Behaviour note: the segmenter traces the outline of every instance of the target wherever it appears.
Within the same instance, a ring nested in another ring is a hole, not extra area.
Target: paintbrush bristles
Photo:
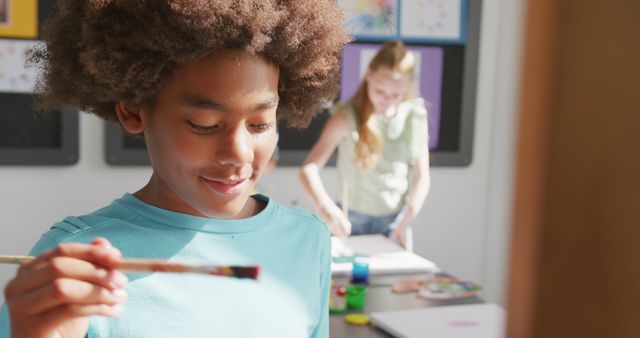
[[[229,267],[234,271],[234,275],[238,278],[242,278],[257,279],[259,275],[260,270],[259,267],[249,267],[231,266],[233,267]]]

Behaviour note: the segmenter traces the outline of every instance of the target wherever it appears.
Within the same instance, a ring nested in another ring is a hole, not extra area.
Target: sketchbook
[[[438,272],[439,270],[434,263],[411,252],[407,251],[397,244],[390,240],[385,236],[376,234],[377,235],[367,235],[353,236],[345,238],[332,237],[332,263],[331,270],[333,275],[347,275],[351,274],[353,260],[357,258],[360,261],[369,263],[369,271],[370,275],[385,274],[420,273]]]
[[[370,314],[371,323],[396,337],[405,338],[442,337],[453,338],[503,338],[505,331],[506,315],[504,310],[496,304],[489,303],[482,304],[454,305],[386,312],[376,312]]]

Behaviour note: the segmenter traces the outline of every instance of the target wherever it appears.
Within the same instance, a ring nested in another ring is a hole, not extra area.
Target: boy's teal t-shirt
[[[63,242],[89,242],[98,237],[104,237],[121,250],[124,258],[157,258],[178,262],[229,265],[259,264],[261,268],[259,280],[251,280],[193,274],[154,273],[150,274],[127,274],[131,280],[127,287],[128,299],[124,306],[124,311],[119,318],[92,317],[88,337],[329,337],[328,306],[330,275],[330,236],[325,224],[313,215],[300,209],[281,205],[261,194],[252,197],[267,203],[266,208],[254,217],[238,220],[210,219],[174,212],[148,205],[129,193],[102,209],[83,217],[70,217],[52,227],[38,242],[30,254],[36,255]],[[9,326],[6,306],[3,306],[0,321],[0,338],[9,337]]]

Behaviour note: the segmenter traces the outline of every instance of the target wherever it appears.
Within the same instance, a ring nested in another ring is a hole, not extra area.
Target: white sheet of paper
[[[451,39],[456,40],[460,38],[461,14],[461,0],[412,0],[403,2],[400,15],[401,19],[401,33],[402,37],[423,38]]]
[[[492,303],[483,304],[455,305],[386,312],[377,312],[371,313],[370,317],[373,325],[377,326],[397,337],[404,338],[440,337],[453,338],[504,338],[506,313],[501,307]]]
[[[366,257],[358,258],[369,264],[369,271],[371,275],[382,274],[432,272],[439,270],[434,263],[411,252],[407,251],[383,235],[363,235],[344,238],[332,237],[332,257],[350,256],[357,255]],[[347,275],[351,273],[352,267],[352,263],[338,263],[332,262],[331,270],[333,275]]]
[[[35,67],[25,67],[25,51],[40,41],[24,40],[0,39],[0,92],[19,93],[32,93],[36,80],[38,69]]]

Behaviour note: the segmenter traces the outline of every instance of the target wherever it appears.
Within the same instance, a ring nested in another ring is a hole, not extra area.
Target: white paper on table
[[[353,236],[345,238],[332,237],[332,257],[357,256],[363,256],[358,259],[369,264],[369,271],[371,275],[382,274],[431,272],[440,271],[434,263],[411,252],[407,251],[383,235],[369,235]],[[352,263],[349,262],[341,263],[332,262],[331,269],[333,275],[347,275],[351,273],[352,267]]]

